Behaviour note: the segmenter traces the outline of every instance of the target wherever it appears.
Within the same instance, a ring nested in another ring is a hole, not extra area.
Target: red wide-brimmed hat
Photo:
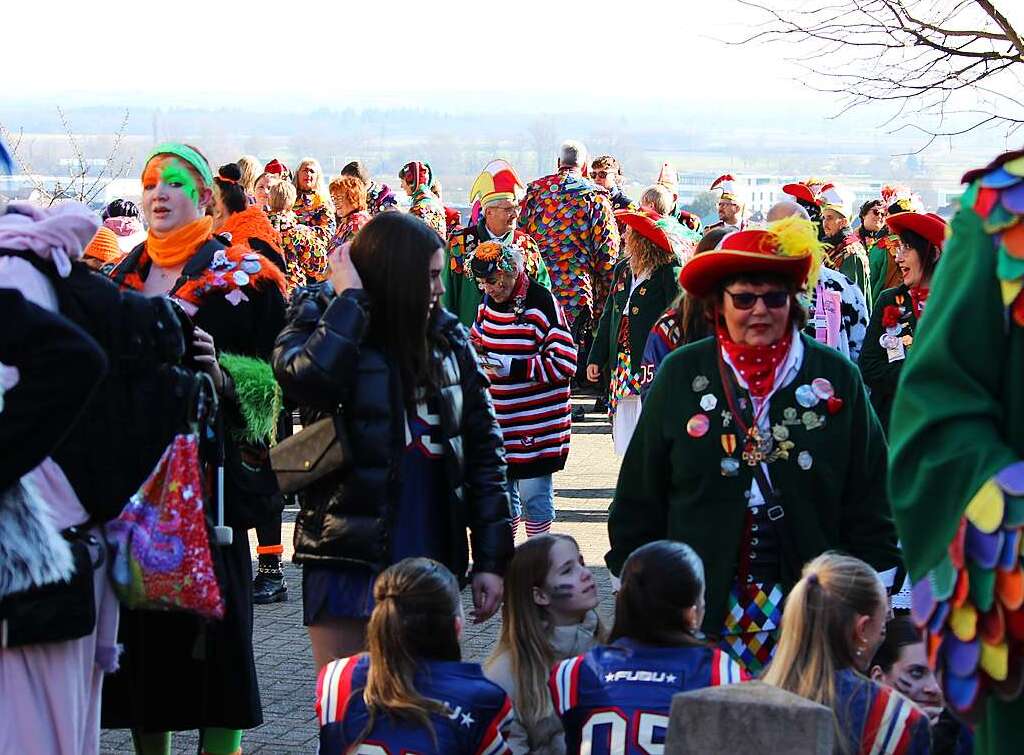
[[[710,296],[724,279],[743,274],[774,273],[789,279],[800,289],[807,280],[816,255],[821,255],[821,246],[815,227],[811,222],[795,217],[788,217],[771,224],[768,229],[745,230],[731,233],[724,237],[717,249],[692,257],[682,269],[679,280],[681,286],[690,294],[699,297]]]
[[[662,216],[655,212],[647,211],[618,210],[614,212],[615,219],[632,228],[646,238],[653,242],[663,250],[671,252],[675,251],[672,242],[665,230],[657,225],[656,221],[660,220]]]
[[[911,230],[923,237],[928,241],[941,249],[945,241],[948,225],[944,219],[933,213],[901,212],[887,216],[886,222],[892,233],[897,234],[905,230]]]

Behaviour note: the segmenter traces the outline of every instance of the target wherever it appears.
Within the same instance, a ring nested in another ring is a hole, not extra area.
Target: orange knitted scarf
[[[212,234],[212,217],[202,217],[175,230],[164,236],[158,236],[150,229],[146,243],[146,253],[153,263],[160,267],[167,268],[184,264]]]

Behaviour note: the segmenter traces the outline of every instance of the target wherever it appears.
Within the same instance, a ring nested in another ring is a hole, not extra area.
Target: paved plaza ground
[[[254,638],[255,656],[259,676],[265,724],[246,733],[242,741],[244,753],[316,753],[317,726],[314,720],[315,676],[307,634],[302,625],[301,588],[301,571],[290,563],[294,510],[286,510],[284,538],[286,553],[286,573],[290,588],[290,601],[269,606],[256,606]],[[610,427],[604,415],[588,414],[587,419],[574,426],[570,457],[566,469],[555,476],[556,522],[552,530],[573,535],[579,542],[587,563],[593,567],[602,597],[600,611],[608,619],[612,606],[608,571],[603,566],[603,556],[608,547],[606,517],[617,475],[619,461],[612,451]],[[463,651],[465,660],[481,661],[488,655],[497,637],[501,621],[496,617],[480,625],[467,624],[463,637]],[[131,739],[127,731],[104,732],[101,745],[101,753],[132,753]],[[174,753],[197,753],[197,738],[194,732],[175,735]],[[462,595],[467,611],[472,606],[468,590]],[[592,408],[593,399],[578,399],[588,409]]]

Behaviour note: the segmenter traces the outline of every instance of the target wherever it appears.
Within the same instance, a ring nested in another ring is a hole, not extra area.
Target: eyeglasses
[[[879,217],[885,217],[887,213],[883,210],[878,208],[874,208],[869,211],[870,213],[875,215]]]
[[[776,290],[758,294],[747,292],[740,292],[736,293],[726,290],[723,291],[732,298],[733,306],[739,310],[749,310],[753,308],[759,299],[763,301],[766,307],[770,309],[779,309],[789,306],[790,292],[783,290]]]

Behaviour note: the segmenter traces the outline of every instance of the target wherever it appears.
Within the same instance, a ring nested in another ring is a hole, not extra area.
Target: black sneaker
[[[258,604],[268,604],[287,601],[288,590],[282,569],[267,569],[260,567],[253,582],[253,603]]]
[[[603,396],[596,398],[596,400],[592,411],[597,414],[606,414],[608,411],[608,404],[607,399]]]
[[[585,419],[586,415],[586,411],[582,405],[575,405],[572,410],[571,417],[573,421],[580,421]]]

